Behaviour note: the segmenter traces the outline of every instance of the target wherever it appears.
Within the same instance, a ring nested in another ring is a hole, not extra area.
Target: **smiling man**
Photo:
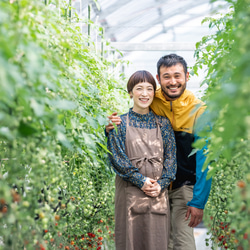
[[[181,57],[175,54],[172,54],[161,57],[157,64],[157,79],[161,87],[157,89],[151,108],[157,115],[168,117],[171,122],[175,134],[177,149],[177,170],[176,179],[169,188],[169,196],[171,216],[171,241],[169,249],[180,250],[193,250],[196,248],[193,234],[193,227],[195,227],[201,222],[203,215],[203,210],[208,198],[211,186],[211,180],[206,180],[207,171],[202,172],[202,168],[205,158],[202,150],[191,156],[189,156],[192,150],[192,144],[196,138],[194,128],[196,120],[205,110],[204,103],[195,97],[193,93],[186,89],[186,85],[189,78],[189,74],[186,61]]]

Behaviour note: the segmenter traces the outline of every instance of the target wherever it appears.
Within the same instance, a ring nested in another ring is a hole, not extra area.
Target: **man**
[[[196,138],[194,128],[196,120],[204,111],[204,103],[195,97],[193,93],[186,89],[186,84],[189,78],[189,74],[186,61],[181,57],[175,54],[172,54],[161,57],[157,64],[157,79],[161,87],[156,92],[153,102],[150,107],[157,115],[167,116],[171,123],[175,134],[177,150],[177,170],[176,179],[169,187],[169,195],[171,218],[171,241],[168,249],[179,250],[196,250],[193,232],[193,228],[197,226],[202,220],[204,208],[208,198],[211,186],[211,179],[206,181],[207,170],[203,172],[202,169],[205,158],[203,154],[203,150],[198,151],[194,154],[190,154],[192,150],[192,144]],[[114,113],[109,118],[118,125],[120,120]],[[112,128],[111,124],[105,127],[107,132]]]

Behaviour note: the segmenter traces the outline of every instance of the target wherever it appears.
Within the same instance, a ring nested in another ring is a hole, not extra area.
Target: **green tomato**
[[[29,207],[30,205],[31,204],[27,201],[23,201],[23,206],[25,207]]]

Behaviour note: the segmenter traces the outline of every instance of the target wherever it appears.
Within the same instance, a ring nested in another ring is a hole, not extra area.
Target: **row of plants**
[[[228,14],[223,14],[218,18],[207,18],[203,21],[209,23],[209,27],[218,29],[213,35],[203,37],[197,45],[195,54],[196,58],[196,64],[193,69],[196,74],[201,69],[206,69],[206,76],[203,83],[208,85],[207,89],[204,96],[204,100],[207,104],[207,113],[202,122],[201,126],[205,127],[200,134],[203,138],[208,138],[207,160],[204,165],[209,164],[209,171],[208,176],[213,178],[211,193],[205,211],[205,223],[208,228],[210,237],[207,241],[208,246],[212,241],[212,248],[245,250],[249,249],[250,243],[250,229],[249,225],[250,217],[250,143],[250,90],[249,86],[250,78],[250,4],[248,0],[226,0],[230,7]],[[196,144],[197,148],[203,146],[206,140],[202,139]]]
[[[95,45],[87,35],[82,33],[77,24],[80,20],[76,15],[69,18],[66,10],[72,8],[62,1],[4,0],[0,4],[0,170],[0,249],[87,249],[110,249],[114,238],[113,198],[114,190],[114,176],[107,162],[107,150],[105,144],[104,126],[107,122],[107,116],[114,110],[121,110],[126,107],[125,102],[121,107],[118,100],[128,98],[122,87],[124,77],[118,73],[122,61],[103,57],[107,52],[102,53],[96,50]],[[88,20],[81,20],[82,24],[96,26]],[[94,31],[101,34],[101,29],[97,26]]]

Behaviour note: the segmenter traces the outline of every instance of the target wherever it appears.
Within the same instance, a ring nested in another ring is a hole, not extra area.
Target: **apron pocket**
[[[144,194],[138,187],[132,186],[127,186],[126,189],[127,203],[128,211],[130,211],[134,214],[144,214],[149,212],[151,202],[149,197]]]
[[[152,202],[151,213],[155,214],[164,215],[168,214],[169,207],[169,203],[168,198],[166,191],[164,191],[157,197],[152,199]]]

